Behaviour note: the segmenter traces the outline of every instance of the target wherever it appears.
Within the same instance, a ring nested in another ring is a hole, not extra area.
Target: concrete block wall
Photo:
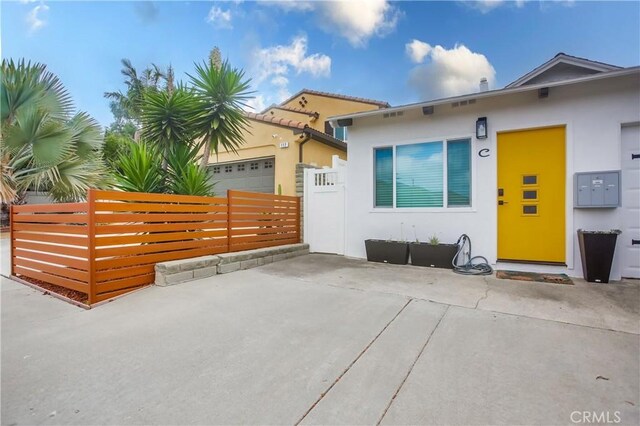
[[[166,286],[212,276],[218,274],[223,274],[256,267],[310,253],[308,244],[290,244],[285,245],[210,256],[205,256],[159,263],[155,265],[155,284],[159,286]]]
[[[163,262],[155,264],[155,284],[161,286],[166,286],[196,279],[203,278],[217,274],[217,266],[220,262],[220,258],[215,255],[187,259]]]

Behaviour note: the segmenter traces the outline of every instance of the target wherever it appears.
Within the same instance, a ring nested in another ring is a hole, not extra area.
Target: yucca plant
[[[125,152],[120,154],[117,164],[117,172],[113,174],[117,187],[123,191],[136,192],[161,193],[165,191],[165,174],[161,167],[162,157],[158,149],[153,145],[143,140],[139,142],[130,142],[129,149]]]
[[[197,163],[189,163],[179,169],[179,172],[171,175],[168,184],[168,189],[170,193],[186,195],[205,196],[214,196],[214,184],[209,173],[208,169],[202,169]]]
[[[173,147],[182,144],[190,144],[194,137],[194,121],[198,114],[199,108],[197,101],[192,92],[184,87],[180,86],[169,92],[149,92],[145,97],[142,115],[143,128],[142,135],[146,140],[154,142],[163,154],[163,170],[167,169],[167,160]]]
[[[214,196],[214,183],[210,172],[208,168],[204,169],[198,166],[198,161],[201,157],[198,153],[201,147],[201,144],[190,146],[186,144],[180,144],[172,147],[166,160],[168,164],[167,177],[167,192],[176,194],[204,196]]]
[[[245,79],[243,71],[232,67],[226,60],[219,67],[211,62],[205,62],[197,65],[195,75],[188,74],[199,104],[199,112],[195,119],[194,127],[196,136],[204,142],[203,155],[201,161],[201,168],[206,168],[212,151],[217,155],[220,149],[236,153],[238,147],[244,143],[243,133],[248,131],[248,120],[244,114],[244,110],[247,106],[246,102],[252,98],[250,88],[250,79]]]

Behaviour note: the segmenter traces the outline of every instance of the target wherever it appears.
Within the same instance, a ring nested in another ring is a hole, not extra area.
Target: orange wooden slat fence
[[[268,194],[234,191],[228,191],[229,205],[229,251],[239,251],[295,243],[299,242],[300,216],[300,198],[290,196],[275,196]]]
[[[236,191],[228,191],[228,197],[204,197],[91,190],[86,203],[16,206],[11,208],[12,275],[35,279],[85,293],[90,304],[102,301],[153,283],[155,278],[154,265],[159,262],[294,243],[300,242],[300,199],[294,197]]]
[[[11,275],[24,276],[89,294],[90,288],[90,272],[88,226],[89,214],[88,203],[70,203],[63,204],[12,206],[10,225],[12,244],[11,254],[12,258]]]

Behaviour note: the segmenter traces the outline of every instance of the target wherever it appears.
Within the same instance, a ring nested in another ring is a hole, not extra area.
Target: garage
[[[624,125],[621,130],[622,142],[622,212],[623,216],[621,240],[621,253],[622,277],[631,278],[640,278],[640,124],[636,123],[632,125]]]
[[[275,160],[273,156],[266,158],[259,158],[234,162],[219,163],[209,166],[212,173],[213,179],[216,183],[214,188],[216,195],[224,196],[228,189],[267,193],[274,193],[275,189],[275,180],[274,176],[275,166]]]

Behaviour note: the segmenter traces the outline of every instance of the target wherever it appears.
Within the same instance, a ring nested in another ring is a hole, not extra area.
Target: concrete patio
[[[573,412],[618,413],[622,424],[639,424],[640,288],[636,281],[594,286],[578,280],[574,286],[498,280],[492,277],[463,277],[450,272],[416,267],[375,264],[328,255],[309,255],[245,271],[216,276],[171,287],[149,287],[88,312],[2,278],[2,424],[570,424]]]

